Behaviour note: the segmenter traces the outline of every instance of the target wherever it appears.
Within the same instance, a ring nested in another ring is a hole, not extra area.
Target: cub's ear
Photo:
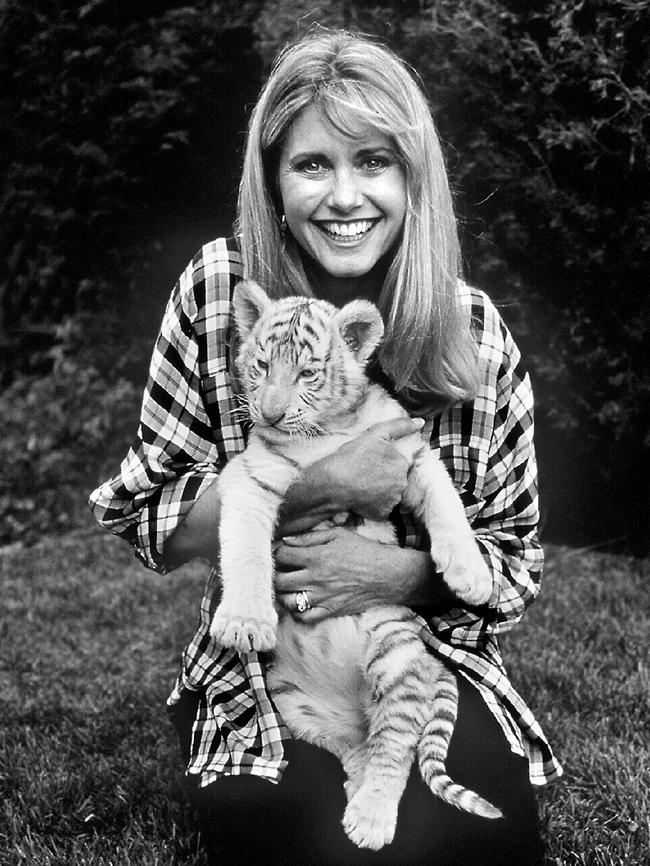
[[[379,311],[375,305],[368,301],[358,299],[347,304],[335,314],[334,319],[344,340],[359,362],[365,362],[382,339],[384,331],[384,325]]]
[[[233,298],[234,315],[240,337],[242,341],[246,339],[263,313],[268,309],[272,302],[262,288],[254,280],[246,279],[241,281],[235,286]]]

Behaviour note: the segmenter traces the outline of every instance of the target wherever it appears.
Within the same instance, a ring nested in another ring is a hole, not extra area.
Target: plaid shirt
[[[435,653],[475,685],[500,724],[514,752],[528,756],[532,783],[542,784],[563,772],[530,710],[508,680],[498,648],[498,636],[515,626],[539,591],[543,555],[535,533],[538,517],[531,389],[515,343],[488,297],[461,284],[463,300],[471,306],[479,348],[481,383],[474,402],[454,406],[427,424],[431,448],[440,455],[461,493],[466,511],[494,577],[493,594],[487,606],[470,610],[458,606],[421,621],[423,638]],[[93,492],[90,502],[95,518],[106,528],[127,540],[147,567],[164,574],[163,545],[204,490],[215,480],[226,461],[245,447],[245,436],[232,411],[236,409],[229,359],[230,306],[233,287],[243,273],[236,241],[219,239],[203,247],[180,278],[170,298],[153,355],[136,442],[121,465],[119,474]],[[181,673],[168,703],[176,702],[185,688],[201,692],[188,772],[199,775],[202,787],[224,774],[252,773],[278,782],[285,765],[283,743],[288,734],[266,691],[262,662],[256,653],[242,654],[217,646],[208,633],[218,576],[212,571],[202,600],[197,631],[184,652]],[[404,510],[398,527],[401,544],[423,546],[422,533]]]

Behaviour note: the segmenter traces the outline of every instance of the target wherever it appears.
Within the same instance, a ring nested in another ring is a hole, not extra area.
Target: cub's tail
[[[456,721],[458,705],[458,689],[454,674],[445,669],[438,678],[433,703],[433,714],[424,727],[417,749],[419,769],[423,779],[433,793],[449,804],[463,811],[492,819],[502,817],[502,812],[475,792],[453,781],[446,772],[446,760],[449,745]]]

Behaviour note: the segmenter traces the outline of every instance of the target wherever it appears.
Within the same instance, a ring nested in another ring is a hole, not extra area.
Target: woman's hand
[[[296,616],[296,592],[306,591],[312,608],[299,615],[300,621],[313,623],[331,616],[359,613],[378,604],[424,605],[450,601],[450,593],[435,570],[430,555],[426,552],[377,542],[364,537],[348,527],[336,526],[286,537],[277,543],[275,550],[276,572],[276,597],[282,607]]]
[[[407,485],[408,462],[392,443],[421,429],[421,419],[397,418],[374,425],[343,445],[334,453],[316,462],[306,469],[301,478],[288,492],[280,516],[278,535],[285,535],[309,530],[336,514],[346,512],[373,519],[384,519],[401,500]]]
[[[282,606],[295,613],[295,593],[306,589],[312,608],[300,617],[305,621],[316,621],[332,615],[359,613],[371,606],[389,601],[381,576],[386,567],[387,546],[363,537],[346,527],[330,527],[283,538],[276,547],[276,596]]]

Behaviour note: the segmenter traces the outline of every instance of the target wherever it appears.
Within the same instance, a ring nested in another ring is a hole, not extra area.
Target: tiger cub
[[[355,300],[339,309],[322,300],[294,297],[273,301],[253,281],[245,280],[236,286],[233,303],[240,344],[236,364],[253,428],[246,449],[225,466],[219,478],[222,597],[211,622],[210,635],[220,644],[242,652],[275,650],[267,674],[268,688],[291,734],[327,749],[340,759],[346,773],[347,805],[342,823],[348,836],[357,846],[378,849],[393,841],[399,803],[416,753],[422,777],[434,793],[461,809],[492,818],[502,813],[475,793],[453,783],[445,772],[445,759],[456,716],[458,695],[455,676],[425,648],[414,613],[406,607],[384,604],[359,615],[335,617],[309,626],[285,615],[279,620],[274,602],[272,541],[279,509],[287,490],[303,469],[378,422],[407,414],[382,387],[369,381],[364,365],[384,334],[380,312],[369,301]],[[431,556],[453,592],[470,606],[487,602],[491,592],[491,577],[468,524],[461,501],[443,465],[415,433],[394,442],[411,464],[404,503],[423,520],[431,539]],[[386,543],[396,543],[391,525],[384,521],[364,521],[357,531]]]

